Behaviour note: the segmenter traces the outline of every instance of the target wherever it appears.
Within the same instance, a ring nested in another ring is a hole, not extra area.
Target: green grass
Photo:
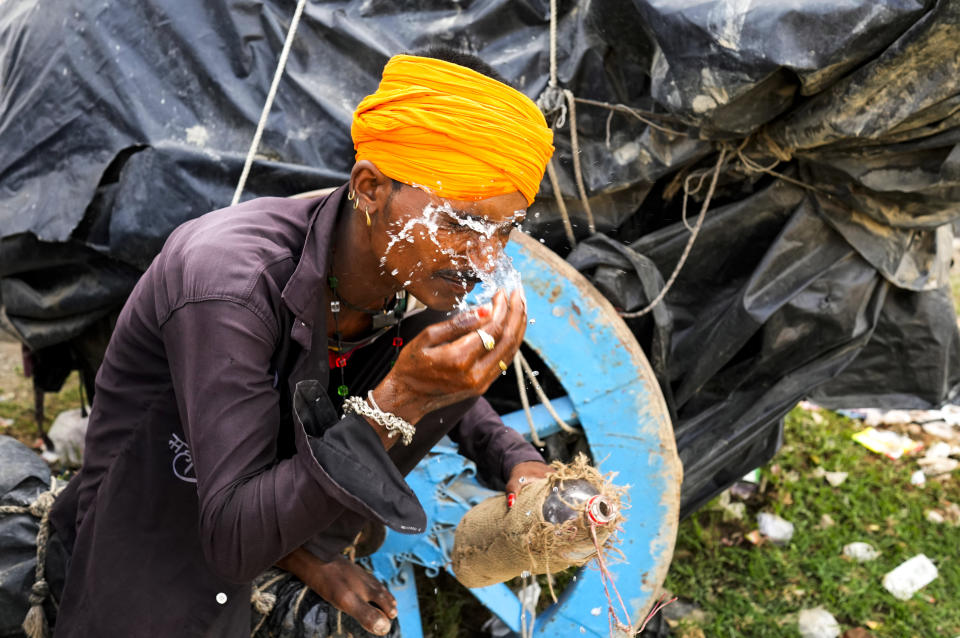
[[[798,636],[796,613],[821,604],[834,615],[844,629],[874,625],[874,636],[923,637],[960,635],[960,564],[960,526],[927,522],[924,512],[960,500],[960,492],[955,475],[942,481],[930,480],[922,487],[911,486],[908,479],[917,466],[912,457],[893,461],[870,452],[849,438],[862,424],[825,411],[819,424],[812,414],[795,408],[786,419],[785,447],[762,472],[766,490],[747,504],[748,512],[742,521],[724,520],[723,513],[708,505],[680,525],[674,560],[664,586],[682,598],[696,602],[707,613],[707,619],[699,623],[683,621],[675,632],[679,635],[734,636]],[[883,575],[907,559],[923,552],[938,566],[940,576],[907,602],[897,600],[881,586]],[[783,548],[768,543],[755,546],[743,537],[756,527],[756,514],[761,511],[773,512],[795,524],[794,539]],[[853,541],[867,541],[882,553],[875,561],[860,564],[842,557],[842,546]],[[849,479],[834,489],[823,479],[808,476],[818,465],[829,471],[848,471]],[[825,528],[820,525],[824,513],[836,523]]]
[[[7,398],[0,402],[0,418],[13,419],[13,423],[7,427],[0,428],[0,433],[14,437],[31,447],[37,447],[38,434],[34,413],[32,381],[22,376],[22,369],[18,367],[15,371],[5,371],[0,384],[0,395]],[[44,402],[44,431],[48,432],[53,421],[60,412],[80,407],[79,376],[75,371],[69,377],[59,392],[46,394]]]

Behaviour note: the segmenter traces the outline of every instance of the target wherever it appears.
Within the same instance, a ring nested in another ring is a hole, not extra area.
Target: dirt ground
[[[21,344],[0,332],[0,397],[5,401],[26,401],[32,394],[32,383],[23,376],[21,350]]]

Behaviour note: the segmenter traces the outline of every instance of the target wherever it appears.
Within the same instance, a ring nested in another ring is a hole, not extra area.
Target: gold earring
[[[372,225],[371,217],[370,216],[368,207],[365,206],[366,223],[368,227]]]
[[[356,198],[352,201],[354,201],[353,206],[356,209],[358,209],[359,205],[359,200],[360,199]]]
[[[355,191],[348,191],[348,194],[347,199],[351,201],[355,199],[356,195]]]

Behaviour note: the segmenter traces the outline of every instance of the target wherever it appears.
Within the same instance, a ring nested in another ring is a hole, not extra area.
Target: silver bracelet
[[[344,415],[354,413],[369,418],[385,429],[388,433],[388,438],[393,438],[399,433],[402,437],[403,445],[409,445],[412,441],[416,429],[412,424],[392,413],[383,411],[378,407],[370,390],[366,399],[357,396],[349,397],[345,400],[343,405]]]

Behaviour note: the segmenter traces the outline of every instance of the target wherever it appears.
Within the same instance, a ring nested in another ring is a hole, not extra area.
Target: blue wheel
[[[550,401],[563,419],[582,428],[593,456],[603,472],[618,472],[617,484],[631,486],[625,533],[620,534],[626,562],[615,565],[612,571],[635,626],[642,622],[655,600],[671,560],[677,528],[682,471],[665,402],[645,356],[617,312],[586,279],[554,253],[525,234],[515,232],[507,250],[523,277],[531,323],[524,339],[559,379],[567,395]],[[453,445],[440,445],[409,475],[408,482],[423,504],[428,516],[428,532],[419,536],[400,535],[389,530],[381,548],[368,559],[377,577],[386,582],[397,599],[404,638],[421,638],[423,634],[412,566],[422,565],[430,576],[449,569],[454,530],[461,517],[470,508],[494,493],[477,483],[473,464],[457,454]],[[598,570],[587,567],[569,584],[555,604],[535,618],[534,635],[564,637],[575,635],[609,636],[606,599]],[[505,584],[469,590],[474,596],[516,633],[521,630],[521,603]],[[543,405],[532,408],[537,434],[542,438],[560,430]],[[503,416],[505,423],[530,438],[530,429],[523,411]]]

